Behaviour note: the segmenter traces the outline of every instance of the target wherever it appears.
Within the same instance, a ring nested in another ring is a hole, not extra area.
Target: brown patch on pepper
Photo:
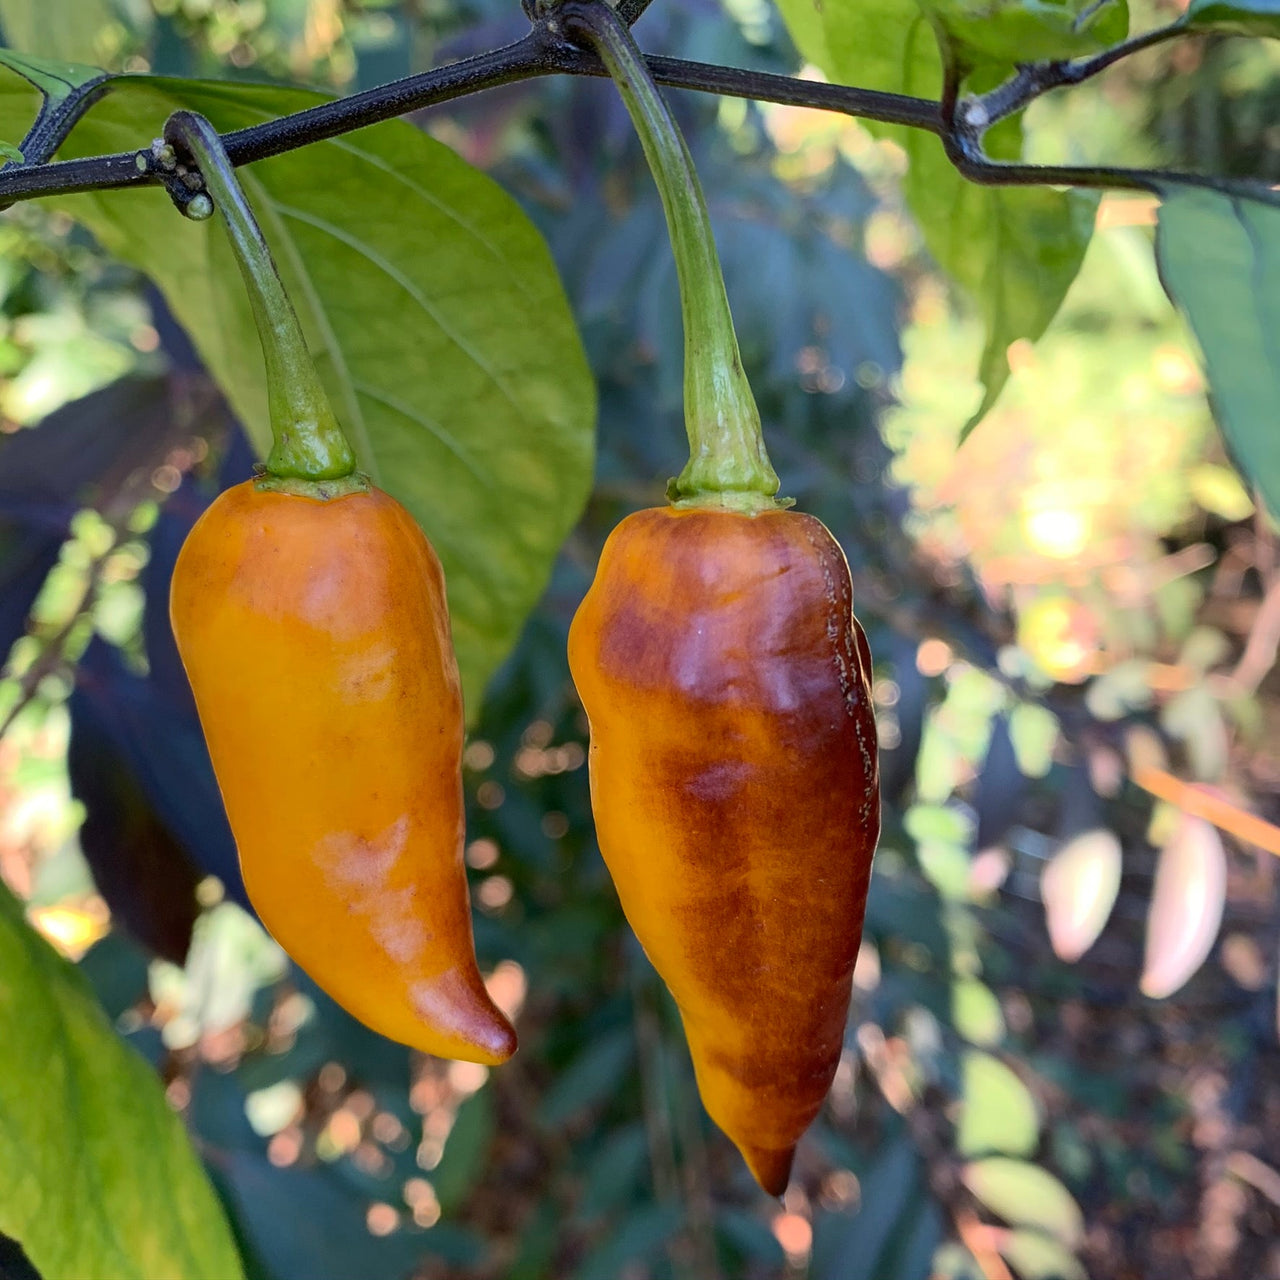
[[[772,512],[752,517],[727,511],[658,509],[629,516],[609,539],[593,586],[570,630],[570,665],[590,721],[592,796],[600,842],[628,918],[680,1006],[709,1113],[741,1147],[759,1178],[773,1182],[822,1102],[838,1064],[879,819],[874,723],[866,680],[870,661],[851,612],[852,589],[843,554],[819,521],[796,513]]]

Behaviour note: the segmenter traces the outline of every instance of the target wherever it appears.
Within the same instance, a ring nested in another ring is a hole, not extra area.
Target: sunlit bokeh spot
[[[1063,596],[1042,596],[1020,614],[1018,628],[1018,641],[1048,676],[1066,683],[1078,683],[1092,671],[1097,644],[1097,622],[1092,612],[1083,604]]]
[[[506,960],[500,962],[485,981],[486,988],[491,998],[508,1018],[514,1022],[524,1002],[527,990],[527,979],[523,969],[516,961]]]
[[[824,1179],[822,1184],[821,1199],[823,1206],[834,1212],[838,1212],[856,1207],[861,1197],[861,1186],[859,1180],[853,1172],[847,1169],[837,1169],[828,1174]]]
[[[489,1071],[487,1067],[481,1064],[459,1061],[454,1061],[449,1064],[447,1075],[450,1086],[460,1094],[467,1095],[474,1093],[480,1089],[488,1079]]]
[[[467,864],[478,870],[486,870],[495,865],[500,855],[499,847],[494,841],[487,839],[479,839],[471,842],[467,847],[465,856]]]
[[[266,1136],[280,1132],[300,1116],[303,1108],[302,1092],[297,1082],[286,1080],[266,1088],[249,1093],[245,1100],[245,1112],[250,1124],[259,1135]]]
[[[384,1236],[389,1235],[395,1231],[399,1224],[399,1214],[392,1206],[384,1203],[375,1203],[369,1207],[366,1216],[366,1224],[370,1234],[377,1236]]]
[[[1087,512],[1077,507],[1032,507],[1024,513],[1024,530],[1029,545],[1040,554],[1059,559],[1070,559],[1080,554],[1087,547],[1092,531],[1091,521]]]
[[[28,910],[28,918],[35,929],[68,958],[76,960],[110,930],[110,920],[106,904],[94,897],[81,906],[64,905],[35,908]]]
[[[854,985],[861,991],[872,992],[880,985],[881,969],[879,953],[873,942],[864,938],[860,946],[855,965],[853,977]]]
[[[806,1219],[795,1213],[783,1212],[774,1219],[772,1227],[775,1237],[787,1255],[788,1261],[792,1266],[801,1266],[807,1260],[812,1246],[812,1226]]]
[[[303,1138],[302,1131],[294,1127],[273,1135],[267,1146],[267,1155],[270,1162],[277,1167],[287,1167],[297,1162],[302,1150]]]
[[[938,638],[927,638],[920,643],[917,651],[916,662],[917,668],[921,674],[927,677],[935,677],[944,673],[953,660],[953,652],[946,642]]]
[[[482,740],[476,740],[469,743],[464,750],[463,762],[467,768],[481,773],[493,764],[495,757],[494,749],[489,743]]]
[[[404,1186],[404,1198],[411,1211],[415,1223],[420,1227],[429,1228],[433,1226],[440,1220],[441,1208],[433,1185],[426,1178],[416,1177],[408,1180]]]
[[[476,894],[482,908],[490,912],[499,912],[510,903],[514,892],[514,886],[511,880],[504,876],[490,876],[479,885]]]

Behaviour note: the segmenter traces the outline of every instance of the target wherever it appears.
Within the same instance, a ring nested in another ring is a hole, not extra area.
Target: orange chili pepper
[[[271,934],[330,995],[365,1024],[394,1039],[434,1054],[492,1064],[507,1059],[516,1048],[514,1030],[488,996],[476,965],[463,857],[464,823],[461,775],[464,710],[439,561],[421,530],[400,504],[373,487],[328,498],[273,491],[252,480],[223,493],[199,520],[181,551],[172,581],[171,617],[236,841],[249,897]]]

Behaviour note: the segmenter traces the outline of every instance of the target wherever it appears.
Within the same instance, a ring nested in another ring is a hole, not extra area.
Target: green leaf
[[[1209,376],[1210,400],[1225,440],[1248,483],[1257,487],[1273,515],[1280,515],[1280,449],[1276,448],[1275,407],[1280,401],[1280,205],[1164,182],[1156,243],[1158,267],[1166,291],[1185,315],[1200,344]]]
[[[1136,658],[1122,660],[1109,670],[1093,680],[1086,691],[1085,702],[1090,713],[1101,720],[1112,721],[1120,719],[1132,710],[1140,710],[1149,706],[1154,698],[1149,681],[1149,664],[1145,659]]]
[[[1128,7],[1124,0],[1104,0],[1100,5],[1091,0],[1075,0],[1067,3],[1041,0],[920,0],[920,8],[944,29],[962,61],[968,65],[1029,63],[1034,61],[1066,59],[1100,51],[1124,39],[1128,31]]]
[[[1181,813],[1160,853],[1148,909],[1143,972],[1139,983],[1142,993],[1152,999],[1164,999],[1181,988],[1207,959],[1219,932],[1225,907],[1228,873],[1226,854],[1218,830],[1203,818]]]
[[[1221,703],[1207,684],[1201,683],[1192,686],[1171,697],[1160,713],[1160,723],[1169,735],[1184,742],[1193,776],[1200,781],[1219,782],[1227,770],[1230,745]]]
[[[21,905],[5,887],[0,886],[0,1040],[6,1046],[0,1065],[0,1231],[18,1240],[40,1273],[49,1277],[92,1276],[105,1280],[152,1280],[159,1276],[197,1280],[244,1275],[227,1223],[179,1119],[173,1114],[149,1065],[117,1038],[84,978],[24,922]]]
[[[994,717],[1004,706],[1007,696],[1004,686],[979,668],[960,663],[947,676],[948,689],[944,701],[931,711],[924,729],[916,763],[917,801],[927,805],[937,805],[946,799],[968,770],[986,756],[991,739]]]
[[[913,1223],[922,1204],[921,1169],[919,1156],[909,1138],[900,1136],[890,1140],[861,1178],[861,1199],[856,1214],[823,1215],[816,1225],[811,1273],[819,1280],[878,1280],[884,1273],[880,1266],[893,1245]]]
[[[952,1018],[958,1033],[971,1043],[982,1046],[996,1045],[1004,1036],[1005,1025],[999,1001],[989,987],[977,979],[962,978],[956,980],[952,987]]]
[[[1233,649],[1232,643],[1224,633],[1215,627],[1201,625],[1193,628],[1186,638],[1178,655],[1177,664],[1191,668],[1200,676],[1229,659]]]
[[[1171,641],[1181,641],[1189,634],[1204,596],[1205,588],[1195,577],[1184,576],[1171,579],[1157,586],[1154,592],[1154,604],[1161,628]],[[1155,644],[1154,638],[1146,647],[1149,651]]]
[[[971,863],[966,849],[953,845],[925,842],[918,846],[917,855],[921,869],[943,898],[953,901],[961,901],[968,898],[970,889]]]
[[[426,1257],[433,1255],[448,1264],[443,1273],[455,1275],[473,1269],[484,1255],[483,1243],[469,1231],[443,1222],[425,1232],[402,1225],[386,1235],[372,1236],[367,1224],[368,1196],[344,1177],[340,1166],[276,1167],[256,1151],[227,1149],[209,1164],[262,1279],[303,1277],[309,1280],[352,1280],[356,1277],[403,1280],[420,1273]],[[210,1269],[200,1280],[222,1280],[222,1273]],[[387,1200],[392,1200],[395,1184],[386,1185]]]
[[[1234,0],[1191,0],[1180,23],[1182,27],[1193,30],[1207,29],[1259,37],[1280,37],[1280,0],[1253,0],[1244,4]]]
[[[766,1264],[773,1271],[786,1268],[786,1255],[769,1225],[758,1217],[744,1211],[730,1208],[722,1208],[716,1213],[715,1226],[717,1235],[742,1259]]]
[[[954,739],[940,729],[932,716],[925,728],[916,762],[916,794],[921,805],[936,809],[951,795],[960,777],[964,758]]]
[[[442,1210],[447,1215],[451,1215],[464,1204],[472,1189],[483,1175],[497,1129],[497,1121],[491,1089],[483,1088],[461,1104],[448,1135],[441,1161],[432,1173],[432,1183]]]
[[[445,568],[453,631],[468,706],[475,715],[486,680],[509,651],[548,578],[552,562],[590,492],[593,459],[594,387],[560,281],[541,236],[502,188],[407,122],[391,121],[256,164],[240,172],[299,314],[334,407],[372,479],[407,506],[431,539]],[[108,250],[154,278],[263,454],[269,441],[263,361],[241,279],[218,220],[194,224],[175,213],[163,191],[151,189],[58,198],[58,204],[88,227]],[[224,131],[315,104],[321,95],[291,89],[129,76],[79,124],[60,154],[72,156],[145,147],[179,106],[200,111]],[[0,88],[0,136],[22,118],[24,95]]]
[[[985,389],[982,402],[965,429],[966,435],[994,403],[1009,375],[1007,349],[1016,339],[1038,339],[1048,326],[1079,269],[1092,232],[1096,195],[1035,188],[992,188],[970,183],[956,172],[937,138],[923,131],[869,123],[870,130],[901,142],[910,160],[904,191],[930,253],[972,298],[982,316],[987,334],[979,370]],[[934,32],[914,0],[868,0],[864,3],[815,5],[813,0],[779,0],[780,10],[801,53],[837,82],[937,99],[942,85],[942,64]],[[1012,119],[991,132],[987,141],[993,155],[1006,160],[1021,155],[1021,124]],[[983,60],[984,82],[997,79],[1013,65]],[[1118,20],[1112,15],[1095,33],[1098,37]],[[1108,14],[1123,13],[1123,4],[1103,6]],[[1035,0],[1021,0],[1028,13]]]
[[[0,20],[6,41],[13,47],[35,55],[32,60],[52,65],[54,59],[69,63],[94,60],[101,57],[101,37],[117,20],[106,0],[0,0]]]
[[[1009,714],[1009,733],[1019,770],[1027,778],[1042,778],[1048,773],[1059,734],[1058,720],[1051,711],[1037,703],[1019,703]]]
[[[1015,1268],[1022,1280],[1088,1280],[1086,1271],[1077,1259],[1057,1241],[1033,1231],[1015,1230],[1001,1238],[997,1246],[1004,1258]]]
[[[586,1167],[583,1177],[583,1191],[576,1211],[583,1221],[590,1222],[617,1208],[630,1197],[646,1173],[648,1165],[648,1139],[643,1125],[638,1122],[612,1131]]]
[[[109,77],[102,69],[77,62],[19,53],[11,49],[0,48],[0,64],[8,67],[38,89],[45,97],[48,106],[55,106],[69,97],[78,89]],[[0,0],[0,14],[5,10],[4,2]],[[5,30],[9,30],[8,18],[4,18]]]
[[[991,1151],[1014,1155],[1025,1155],[1034,1150],[1038,1140],[1039,1118],[1035,1100],[1015,1073],[1000,1060],[988,1054],[976,1051],[967,1051],[962,1058],[961,1110],[957,1134],[957,1148],[963,1155],[972,1156]]]
[[[543,1098],[538,1114],[539,1121],[548,1128],[556,1127],[615,1092],[635,1065],[635,1041],[630,1029],[620,1029],[592,1040],[561,1074]]]
[[[0,155],[9,161],[20,164],[24,162],[25,158],[23,151],[18,147],[7,142],[0,141]]]
[[[1024,1161],[1000,1157],[993,1157],[966,1165],[962,1173],[963,1182],[986,1208],[1015,1227],[1034,1227],[1050,1234],[1069,1247],[1077,1247],[1085,1235],[1083,1215],[1073,1196],[1059,1180],[1041,1167]]]
[[[918,843],[929,842],[951,843],[966,846],[973,837],[974,825],[968,814],[957,806],[917,803],[908,808],[903,819],[904,830]]]
[[[655,1255],[680,1226],[683,1212],[677,1205],[646,1205],[638,1208],[615,1225],[602,1244],[590,1253],[573,1275],[574,1280],[613,1280],[627,1271],[629,1262],[642,1262]]]
[[[1040,886],[1053,951],[1062,959],[1074,963],[1092,946],[1106,925],[1120,888],[1123,858],[1121,845],[1114,833],[1105,829],[1093,829],[1075,836],[1055,853],[1042,872]]]
[[[1213,463],[1205,462],[1192,468],[1187,477],[1189,491],[1196,502],[1206,510],[1231,522],[1242,520],[1254,515],[1254,505],[1235,471]]]
[[[1008,347],[1018,339],[1034,341],[1043,336],[1079,270],[1092,233],[1097,201],[1096,193],[1029,187],[996,188],[971,185],[951,168],[937,139],[921,134],[907,147],[911,162],[906,185],[908,199],[920,223],[926,243],[938,262],[972,297],[983,319],[987,337],[978,367],[985,394],[960,434],[963,441],[995,404],[1009,376]],[[1013,121],[1018,145],[1007,148],[1015,157],[1021,153],[1021,128]]]

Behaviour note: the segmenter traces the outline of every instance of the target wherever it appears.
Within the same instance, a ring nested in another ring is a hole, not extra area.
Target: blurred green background
[[[422,113],[416,122],[512,192],[549,240],[600,388],[600,453],[592,499],[514,653],[491,682],[466,752],[468,834],[478,951],[497,1001],[516,1016],[522,1051],[498,1071],[425,1059],[368,1033],[324,998],[243,911],[220,816],[163,627],[168,575],[182,533],[219,485],[247,473],[248,448],[156,291],[57,211],[19,204],[0,223],[0,491],[0,633],[14,641],[0,683],[0,871],[38,929],[79,963],[122,1035],[146,1056],[194,1134],[252,1275],[264,1280],[737,1278],[1280,1277],[1280,1069],[1276,1009],[1276,879],[1280,813],[1280,541],[1221,451],[1196,354],[1154,274],[1150,199],[1104,197],[1084,267],[1045,339],[1010,349],[1013,376],[997,407],[960,449],[983,338],[971,309],[926,257],[902,198],[903,150],[843,117],[673,93],[708,192],[740,338],[784,491],[826,522],[845,548],[874,654],[886,814],[843,1063],[781,1205],[765,1199],[700,1108],[675,1010],[623,921],[590,826],[583,717],[564,664],[565,632],[607,532],[626,511],[656,503],[684,458],[678,301],[661,212],[622,108],[606,83],[565,80],[519,85]],[[508,0],[92,0],[75,30],[40,27],[39,7],[0,4],[10,43],[118,69],[359,89],[519,37],[528,24]],[[1150,52],[1030,112],[1031,154],[1280,177],[1280,49],[1215,37]],[[785,73],[801,63],[765,0],[658,0],[636,31],[645,50]],[[1137,6],[1135,29],[1170,18],[1174,9]]]

